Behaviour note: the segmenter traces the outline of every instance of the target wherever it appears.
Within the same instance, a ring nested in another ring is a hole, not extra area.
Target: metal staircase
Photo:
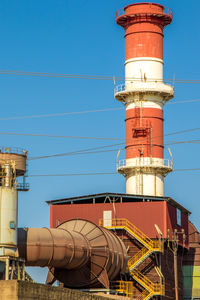
[[[125,229],[131,236],[135,238],[147,248],[153,252],[161,252],[163,251],[163,247],[162,243],[158,240],[154,241],[151,239],[140,230],[134,225],[129,221],[126,219],[112,219],[111,225],[107,225],[106,228],[115,230],[116,229]],[[100,225],[101,227],[103,223],[101,219],[100,221]]]
[[[140,264],[148,257],[153,253],[158,252],[163,252],[163,243],[159,240],[154,241],[147,236],[127,219],[113,219],[109,226],[105,227],[112,230],[126,230],[126,232],[139,241],[144,247],[138,251],[135,255],[130,258],[128,262],[128,266],[129,272],[133,279],[137,281],[145,290],[137,297],[137,300],[146,300],[150,299],[155,295],[164,295],[164,285],[160,283],[154,283],[136,268]],[[104,221],[100,220],[101,227]]]
[[[142,298],[144,299],[150,299],[152,296],[157,295],[163,295],[164,291],[164,286],[159,283],[154,283],[146,277],[146,276],[136,269],[130,271],[131,276],[142,286],[144,287],[147,292],[146,294],[145,292],[145,297]]]
[[[142,248],[142,249],[129,259],[128,264],[129,270],[131,270],[136,267],[146,259],[152,252],[151,250],[145,247]]]

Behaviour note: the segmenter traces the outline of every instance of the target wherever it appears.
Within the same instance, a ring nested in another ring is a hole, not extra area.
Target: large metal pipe
[[[27,266],[33,266],[48,267],[54,278],[62,282],[68,287],[79,288],[98,287],[102,286],[109,287],[109,282],[117,278],[120,274],[125,272],[127,261],[127,254],[126,249],[122,241],[113,233],[106,229],[86,220],[77,219],[73,219],[62,224],[55,229],[44,228],[40,229],[35,228],[18,230],[18,242],[19,256],[25,259]]]
[[[75,268],[79,268],[88,261],[89,255],[89,249],[87,241],[81,234],[74,232],[73,236],[69,231],[57,229],[39,228],[32,228],[28,229],[19,229],[19,252],[21,256],[23,250],[23,256],[26,260],[26,266],[33,266],[63,268],[68,269]]]

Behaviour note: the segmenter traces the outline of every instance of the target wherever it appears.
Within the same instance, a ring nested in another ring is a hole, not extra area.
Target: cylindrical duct
[[[121,273],[125,272],[127,261],[127,253],[123,242],[114,234],[106,229],[86,220],[75,219],[66,222],[62,224],[55,229],[49,229],[45,228],[39,229],[35,228],[27,229],[19,229],[18,234],[18,243],[19,255],[26,260],[26,266],[38,266],[42,267],[47,266],[55,278],[64,283],[65,287],[78,288],[82,288],[107,286],[109,281],[114,279]]]
[[[40,228],[32,228],[28,229],[19,229],[19,234],[18,243],[20,256],[23,256],[26,260],[26,266],[33,266],[63,268],[68,269],[75,268],[79,268],[88,261],[89,253],[89,249],[87,241],[82,235],[76,232],[73,232],[73,236],[69,231],[56,229]]]

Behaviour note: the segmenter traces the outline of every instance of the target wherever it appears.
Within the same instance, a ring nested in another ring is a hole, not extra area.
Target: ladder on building
[[[112,219],[111,225],[106,226],[107,229],[113,229],[111,230],[123,229],[127,231],[131,236],[135,238],[148,249],[152,250],[152,252],[163,252],[163,247],[162,243],[158,240],[154,241],[151,239],[146,235],[139,229],[129,221],[126,219]],[[103,222],[101,219],[100,221],[100,226],[104,225],[103,224]]]
[[[129,221],[126,219],[113,219],[109,226],[106,226],[107,229],[114,230],[126,230],[127,233],[139,241],[143,246],[143,248],[139,250],[136,254],[129,259],[128,263],[128,267],[130,274],[134,280],[136,280],[144,289],[143,293],[136,299],[138,300],[146,300],[150,299],[155,295],[164,295],[164,288],[163,284],[159,283],[154,283],[138,270],[135,268],[140,264],[148,257],[153,253],[158,252],[163,252],[163,243],[159,240],[155,241],[151,239]],[[104,221],[100,220],[101,227]]]
[[[143,248],[138,251],[140,252],[138,252],[133,256],[129,259],[128,264],[129,270],[131,270],[136,267],[141,263],[150,255],[151,255],[152,252],[156,252],[155,251],[151,251],[151,250],[145,247],[143,247]]]
[[[154,283],[150,280],[143,274],[138,270],[135,268],[134,270],[130,270],[130,273],[133,279],[134,279],[144,288],[146,292],[143,298],[143,300],[145,300],[149,299],[153,296],[158,295],[163,295],[164,293],[164,285],[163,285],[159,283]],[[141,295],[137,298],[138,299],[139,298]]]

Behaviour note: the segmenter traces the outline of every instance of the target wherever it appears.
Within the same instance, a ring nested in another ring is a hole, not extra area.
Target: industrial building
[[[31,280],[25,270],[25,266],[37,266],[49,268],[46,284],[50,286],[57,281],[61,287],[61,291],[67,288],[83,293],[114,295],[115,299],[124,299],[129,298],[137,300],[158,299],[182,299],[189,300],[200,299],[200,234],[189,218],[191,212],[174,200],[164,194],[164,180],[168,173],[173,171],[173,163],[170,151],[168,160],[164,158],[163,128],[163,109],[165,104],[174,97],[174,87],[163,82],[163,28],[172,22],[172,11],[159,4],[153,3],[136,3],[127,6],[117,12],[116,23],[125,29],[125,82],[115,86],[115,98],[125,106],[126,138],[126,158],[117,160],[117,171],[126,178],[126,194],[111,192],[47,201],[50,211],[50,228],[17,228],[17,198],[18,190],[29,190],[24,180],[20,185],[17,181],[18,177],[25,176],[27,152],[19,153],[11,149],[3,149],[0,153],[1,164],[0,199],[0,274],[2,280]]]

